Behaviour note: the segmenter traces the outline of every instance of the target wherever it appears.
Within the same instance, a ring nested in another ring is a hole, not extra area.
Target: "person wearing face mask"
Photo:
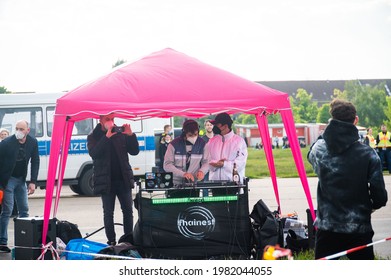
[[[210,139],[207,145],[209,164],[209,180],[225,180],[232,181],[232,175],[234,164],[235,163],[241,180],[245,179],[245,169],[248,153],[246,144],[243,138],[235,134],[232,130],[232,124],[233,122],[228,113],[220,113],[212,120],[214,137]]]
[[[187,120],[183,123],[182,134],[174,139],[168,146],[165,154],[163,167],[166,172],[173,172],[173,182],[175,186],[180,186],[186,183],[203,180],[204,176],[208,170],[208,161],[206,155],[205,142],[199,135],[199,124],[194,120]]]
[[[3,191],[3,196],[2,209],[0,217],[0,252],[10,253],[11,249],[7,246],[8,238],[8,225],[14,206],[15,200],[18,208],[18,215],[20,218],[29,217],[28,196],[35,192],[40,162],[37,140],[29,135],[30,129],[27,121],[21,120],[15,124],[15,134],[4,139],[0,144],[0,187]],[[26,180],[29,162],[30,164],[30,180],[26,186]]]
[[[100,121],[92,132],[87,138],[87,145],[89,153],[93,161],[93,185],[94,193],[101,195],[103,210],[103,217],[105,232],[109,245],[116,245],[116,235],[114,227],[114,217],[115,201],[117,197],[119,200],[123,216],[123,222],[124,236],[132,235],[133,229],[132,187],[134,189],[134,178],[132,169],[129,163],[129,158],[128,154],[136,156],[139,152],[139,143],[129,124],[124,124],[121,129],[114,124],[114,114],[100,116]]]
[[[160,160],[159,165],[160,169],[164,172],[163,165],[164,161],[164,157],[168,146],[172,139],[170,134],[166,134],[163,139],[164,140],[163,143],[160,143],[159,148],[159,158]]]

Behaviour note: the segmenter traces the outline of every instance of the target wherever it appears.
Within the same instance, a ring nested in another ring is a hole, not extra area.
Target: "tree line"
[[[373,86],[367,84],[363,85],[357,80],[354,80],[345,82],[344,90],[334,89],[332,99],[337,98],[343,99],[352,102],[356,107],[359,118],[359,125],[365,127],[372,127],[374,134],[380,130],[380,125],[384,123],[391,129],[391,96],[388,96],[385,89],[386,82]],[[290,96],[290,101],[293,113],[295,123],[327,123],[330,117],[329,110],[329,103],[319,105],[318,102],[312,100],[312,95],[302,88],[298,88],[295,96]],[[255,115],[239,114],[234,116],[234,123],[241,124],[256,124]],[[279,114],[268,116],[268,123],[281,123],[281,118]],[[174,127],[180,127],[184,119],[179,117],[174,120]],[[6,87],[0,85],[0,94],[5,94],[9,92]],[[200,128],[203,128],[204,121],[207,117],[199,119]],[[113,67],[123,63],[125,61],[121,61],[116,63]]]
[[[388,96],[385,89],[386,82],[373,86],[367,84],[363,85],[358,81],[353,80],[345,82],[344,90],[334,89],[333,95],[331,101],[335,98],[343,99],[352,102],[356,107],[359,118],[358,126],[371,127],[374,133],[380,130],[380,125],[384,123],[391,129],[391,96]],[[329,110],[329,102],[318,106],[318,102],[312,100],[312,95],[302,88],[298,88],[295,96],[290,96],[290,101],[293,113],[295,123],[327,123],[330,117]],[[242,114],[236,118],[236,123],[245,124],[256,124],[255,116]],[[268,123],[281,123],[281,118],[279,114],[268,116]]]

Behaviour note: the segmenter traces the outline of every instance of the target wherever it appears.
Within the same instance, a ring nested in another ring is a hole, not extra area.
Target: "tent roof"
[[[225,71],[206,64],[188,56],[170,49],[164,49],[135,62],[118,67],[108,74],[74,89],[57,100],[51,144],[46,191],[42,240],[46,240],[56,176],[58,181],[56,198],[54,210],[54,218],[56,215],[72,131],[74,121],[106,114],[113,112],[117,117],[138,118],[161,117],[170,117],[176,115],[191,117],[197,117],[224,112],[232,114],[240,112],[255,115],[262,139],[270,139],[267,120],[267,113],[280,113],[289,139],[297,139],[291,141],[291,148],[311,211],[312,217],[315,218],[312,202],[301,153],[298,143],[288,94],[267,87],[244,79]],[[270,141],[264,141],[266,155],[278,206],[280,204],[273,158]]]
[[[65,115],[76,121],[84,118],[95,117],[113,112],[118,116],[130,118],[167,117],[178,115],[189,117],[200,117],[221,112],[259,114],[263,112],[272,113],[283,110],[290,110],[289,95],[254,82],[249,81],[228,72],[209,65],[172,49],[167,48],[149,55],[135,62],[119,66],[110,73],[70,91],[58,100],[56,110],[57,115]]]

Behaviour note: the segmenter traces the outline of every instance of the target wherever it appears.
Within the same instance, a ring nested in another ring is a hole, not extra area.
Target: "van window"
[[[87,119],[76,122],[75,123],[72,133],[73,136],[78,135],[87,135],[92,132],[93,128],[93,119]],[[49,106],[51,107],[47,107],[47,126],[48,136],[51,137],[52,133],[52,129],[54,117],[55,107],[53,106]]]
[[[25,120],[29,123],[30,131],[30,135],[34,137],[43,137],[43,120],[42,115],[43,117],[42,109],[38,107],[28,107],[24,108],[4,108],[0,109],[0,127],[5,127],[10,131],[10,135],[15,133],[15,125],[17,121],[21,120]]]
[[[73,135],[87,135],[92,132],[93,128],[93,120],[91,119],[87,119],[83,120],[75,122],[73,133]]]

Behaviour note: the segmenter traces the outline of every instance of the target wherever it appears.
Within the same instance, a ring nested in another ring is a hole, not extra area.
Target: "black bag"
[[[123,235],[119,238],[118,243],[129,243],[134,244],[133,232],[129,232],[131,233],[125,234]]]
[[[57,220],[56,229],[57,237],[60,238],[67,245],[70,240],[75,239],[82,238],[82,236],[76,224],[66,221],[61,221]]]
[[[142,250],[136,246],[128,242],[121,242],[116,245],[112,245],[102,249],[97,254],[106,255],[108,256],[99,256],[95,257],[95,260],[107,260],[114,259],[114,257],[109,257],[112,256],[123,256],[132,258],[137,259],[141,259],[142,257]]]
[[[271,212],[264,202],[260,199],[254,206],[252,211],[250,214],[250,218],[252,218],[252,236],[254,248],[256,254],[255,258],[260,259],[264,249],[268,245],[274,245],[278,244],[283,247],[283,233],[282,224],[280,220],[276,217],[277,213]]]
[[[293,230],[289,229],[287,234],[286,241],[287,245],[285,246],[292,251],[292,253],[296,254],[303,251],[309,250],[309,240],[308,238],[304,238],[296,234]]]

